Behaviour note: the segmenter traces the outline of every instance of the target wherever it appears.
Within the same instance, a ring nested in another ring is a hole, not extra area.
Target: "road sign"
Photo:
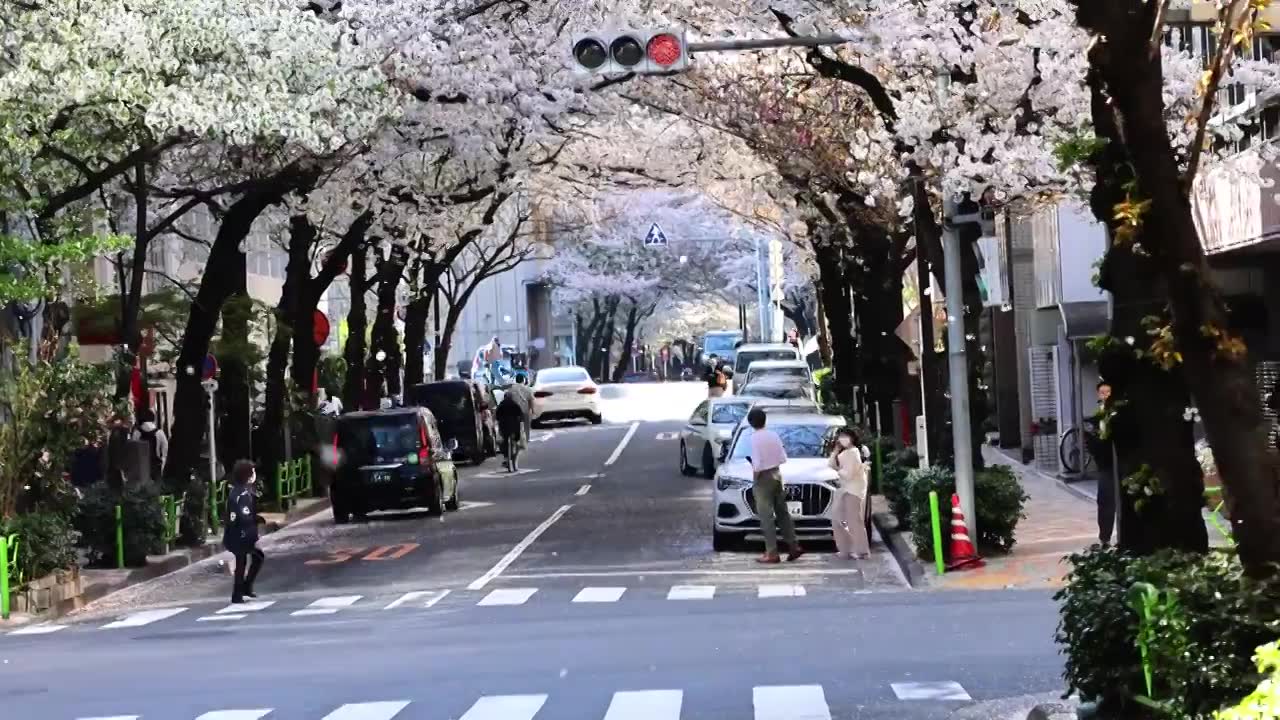
[[[650,228],[644,239],[644,246],[667,246],[669,241],[658,224],[654,223]]]
[[[203,365],[202,376],[202,380],[210,380],[214,378],[218,370],[218,363],[212,354],[207,354]]]

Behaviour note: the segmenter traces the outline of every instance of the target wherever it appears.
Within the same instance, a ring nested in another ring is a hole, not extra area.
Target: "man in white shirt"
[[[776,564],[780,562],[777,537],[776,524],[780,524],[789,550],[787,561],[795,561],[804,554],[799,544],[792,519],[787,508],[780,467],[787,459],[785,449],[779,437],[775,432],[766,429],[766,414],[761,408],[754,408],[747,414],[748,423],[753,429],[748,459],[753,469],[753,493],[756,503],[756,508],[765,542],[767,552],[756,561],[763,564]]]

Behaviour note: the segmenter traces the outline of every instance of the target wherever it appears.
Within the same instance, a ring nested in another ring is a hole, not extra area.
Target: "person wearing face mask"
[[[834,538],[839,556],[857,559],[870,557],[869,541],[866,532],[864,513],[868,487],[866,466],[861,448],[852,430],[842,428],[837,434],[836,443],[828,460],[829,466],[837,472],[839,484],[832,505],[831,518]]]
[[[228,493],[226,523],[223,540],[224,548],[233,553],[235,559],[234,582],[231,602],[237,604],[244,603],[246,598],[257,598],[253,586],[265,558],[263,551],[257,547],[258,533],[255,490],[256,470],[253,462],[243,458],[235,463],[232,473],[232,483]]]

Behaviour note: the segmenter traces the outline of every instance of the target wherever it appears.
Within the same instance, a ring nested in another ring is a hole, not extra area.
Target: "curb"
[[[201,547],[181,548],[170,553],[161,560],[133,570],[122,580],[112,583],[98,583],[87,585],[81,595],[64,601],[40,614],[12,618],[8,621],[0,621],[0,628],[54,620],[81,609],[90,603],[123,589],[167,575],[223,552],[221,540],[207,540]],[[329,498],[318,498],[304,507],[294,509],[283,514],[283,519],[267,521],[260,529],[260,535],[268,535],[324,511],[330,507]]]
[[[1075,698],[1063,700],[1061,691],[1040,693],[1000,698],[980,702],[954,711],[947,717],[951,720],[1077,720]]]
[[[927,573],[922,563],[916,558],[914,550],[905,533],[900,532],[897,518],[890,512],[874,512],[871,518],[879,534],[911,587],[917,589],[928,586]]]

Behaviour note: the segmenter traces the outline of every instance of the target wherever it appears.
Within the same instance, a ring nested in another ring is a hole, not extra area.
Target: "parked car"
[[[782,343],[752,343],[740,346],[737,350],[734,362],[734,370],[736,374],[745,378],[745,374],[753,362],[776,360],[802,360],[800,351],[790,344]]]
[[[714,477],[716,462],[720,454],[720,446],[731,438],[733,430],[745,416],[752,403],[750,398],[728,396],[703,401],[695,409],[685,427],[681,430],[679,447],[680,457],[679,466],[682,473],[687,476],[696,475],[700,469],[706,478]]]
[[[831,522],[827,513],[834,496],[838,474],[829,467],[827,459],[833,445],[836,431],[847,424],[844,418],[830,415],[781,413],[770,415],[767,427],[778,434],[789,458],[780,468],[788,504],[800,540],[828,540],[832,539]],[[728,550],[745,540],[758,538],[760,526],[752,489],[752,469],[747,457],[750,453],[750,439],[754,430],[743,420],[724,452],[723,462],[716,472],[712,506],[713,548],[718,551]],[[870,502],[864,521],[870,526]]]
[[[548,421],[580,418],[587,419],[593,424],[602,424],[598,385],[583,368],[575,366],[542,369],[536,375],[533,387],[532,423],[539,425]]]
[[[459,508],[459,493],[457,471],[453,459],[456,442],[443,440],[435,418],[427,408],[413,407],[351,413],[338,418],[333,441],[337,466],[329,491],[334,521],[339,524],[347,523],[352,517],[362,519],[371,511],[425,507],[434,515]]]
[[[486,406],[475,382],[467,380],[446,380],[416,385],[410,391],[409,404],[429,409],[437,420],[443,437],[457,442],[456,457],[460,460],[464,458],[477,466],[497,451],[492,442],[487,439],[485,414]]]
[[[496,455],[498,451],[499,435],[497,428],[496,409],[501,399],[497,394],[496,388],[491,384],[480,382],[474,382],[474,388],[478,399],[475,404],[480,408],[481,424],[484,437],[483,447],[487,456]]]
[[[741,381],[744,386],[748,385],[754,381],[769,380],[802,380],[812,383],[812,376],[810,368],[804,360],[797,358],[788,360],[758,360],[751,363]]]

